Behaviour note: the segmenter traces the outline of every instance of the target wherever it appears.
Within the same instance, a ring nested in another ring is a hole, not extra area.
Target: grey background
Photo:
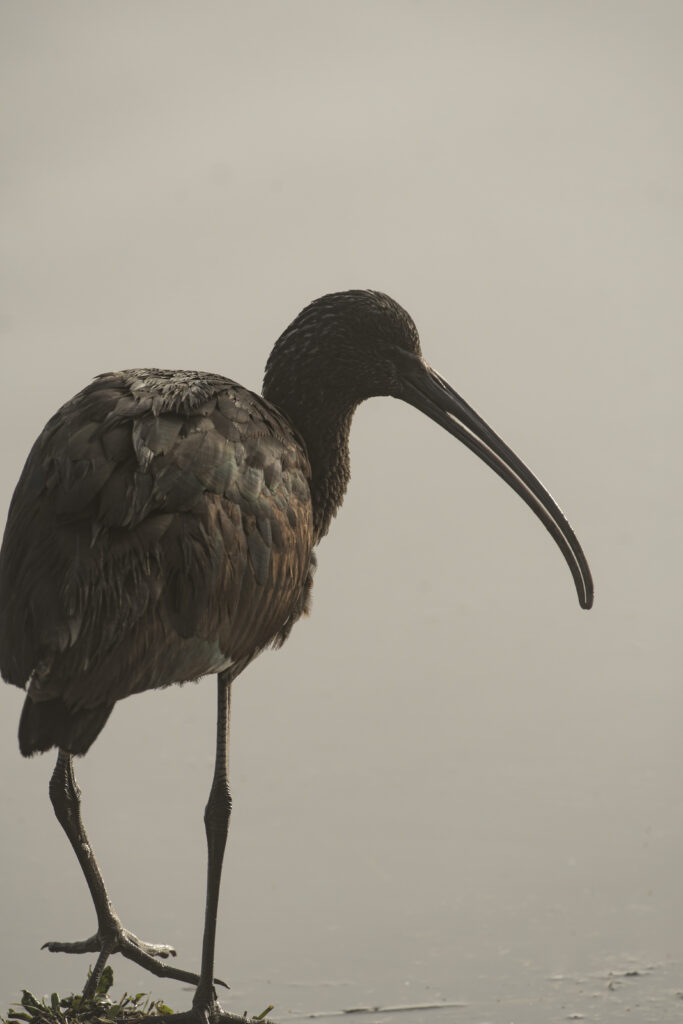
[[[408,407],[384,398],[361,407],[352,432],[352,482],[343,510],[320,550],[313,611],[281,652],[260,658],[236,685],[232,751],[234,806],[218,937],[218,969],[234,987],[225,1005],[257,1012],[273,1001],[280,1017],[359,1005],[461,1001],[461,1009],[400,1015],[402,1020],[515,1021],[679,1021],[683,986],[681,699],[675,662],[680,626],[682,500],[680,466],[682,7],[678,2],[480,2],[37,3],[4,1],[1,8],[2,184],[1,508],[5,509],[31,443],[51,413],[99,371],[141,365],[206,368],[258,389],[269,346],[304,304],[325,291],[368,286],[388,291],[412,313],[427,357],[537,472],[568,514],[590,558],[597,584],[596,608],[580,612],[568,571],[548,536],[515,495],[449,436]],[[203,809],[212,767],[214,684],[208,681],[125,701],[79,770],[87,826],[123,922],[145,939],[175,943],[181,965],[198,967],[204,883]],[[41,941],[86,937],[95,923],[87,891],[47,799],[52,756],[21,761],[15,739],[22,693],[4,686],[0,698],[0,1012],[27,986],[39,993],[82,986],[87,960],[40,953]],[[117,989],[154,991],[181,1009],[191,994],[115,961]]]

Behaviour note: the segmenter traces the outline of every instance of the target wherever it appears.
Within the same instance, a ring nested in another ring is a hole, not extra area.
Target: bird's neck
[[[314,396],[309,393],[305,396],[296,388],[281,389],[271,386],[264,388],[264,396],[286,414],[305,444],[312,470],[311,485],[315,542],[319,542],[326,533],[343,500],[350,478],[349,437],[352,417],[357,403],[337,395],[319,394]]]
[[[316,543],[327,533],[332,519],[342,504],[350,478],[349,437],[353,408],[333,420],[320,418],[317,423],[311,422],[301,426],[295,423],[306,444],[312,471],[311,489]]]

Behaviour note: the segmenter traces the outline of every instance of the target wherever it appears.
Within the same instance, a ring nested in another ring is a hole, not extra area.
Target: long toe
[[[141,940],[131,932],[124,930],[123,933],[126,941],[130,940],[140,951],[154,957],[165,959],[177,956],[175,948],[169,945],[148,943]]]
[[[54,941],[47,941],[41,948],[53,952],[59,952],[72,954],[93,953],[100,953],[107,947],[110,953],[126,949],[135,948],[144,956],[155,957],[163,959],[177,956],[176,951],[171,945],[146,943],[131,932],[116,925],[105,933],[99,932],[85,940],[68,942]]]
[[[88,939],[81,941],[66,942],[52,941],[48,941],[41,946],[41,949],[46,949],[51,952],[58,952],[76,954],[95,952],[100,952],[102,948],[102,940],[97,933]]]
[[[158,976],[186,982],[195,985],[199,984],[199,974],[158,962],[158,957],[176,956],[175,950],[169,946],[155,946],[143,942],[123,928],[115,949],[127,958]],[[219,979],[214,979],[214,983],[228,988],[227,983]],[[149,952],[150,948],[153,952]]]
[[[74,954],[101,952],[108,940],[97,933],[86,940],[69,942],[49,941],[43,944],[41,948],[53,952],[58,952]],[[169,945],[146,943],[133,934],[123,929],[122,938],[115,937],[115,947],[112,952],[119,948],[118,943],[122,943],[129,939],[140,951],[150,956],[165,959],[177,956],[176,949]]]

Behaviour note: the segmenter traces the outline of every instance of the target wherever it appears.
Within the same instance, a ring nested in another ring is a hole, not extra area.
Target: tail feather
[[[85,754],[104,726],[114,705],[104,705],[90,709],[71,710],[58,698],[35,702],[27,695],[22,711],[19,727],[19,744],[22,755],[27,756],[56,747],[75,755]]]

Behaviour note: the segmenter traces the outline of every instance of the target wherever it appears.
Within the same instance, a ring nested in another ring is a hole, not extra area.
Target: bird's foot
[[[177,955],[175,949],[167,945],[146,943],[115,921],[106,930],[101,928],[96,934],[85,940],[73,942],[47,942],[41,947],[52,952],[61,952],[74,954],[83,953],[98,953],[97,961],[86,983],[83,994],[86,997],[92,997],[96,990],[106,963],[110,955],[117,952],[157,976],[181,981],[196,985],[199,983],[199,975],[193,972],[186,971],[158,961]],[[228,987],[225,982],[214,978],[215,983]]]
[[[110,952],[120,951],[120,944],[124,944],[128,941],[132,942],[142,953],[163,959],[176,956],[176,950],[171,946],[167,945],[146,943],[133,934],[122,928],[116,931],[115,943]],[[43,944],[42,949],[46,949],[51,952],[60,952],[74,954],[93,952],[99,953],[107,943],[107,939],[99,932],[84,941],[65,942],[49,941]]]
[[[141,1018],[137,1024],[275,1024],[271,1019],[262,1017],[256,1018],[249,1017],[246,1012],[241,1015],[224,1012],[214,994],[208,1002],[195,1000],[193,1007],[188,1011],[164,1015],[158,1015]]]

